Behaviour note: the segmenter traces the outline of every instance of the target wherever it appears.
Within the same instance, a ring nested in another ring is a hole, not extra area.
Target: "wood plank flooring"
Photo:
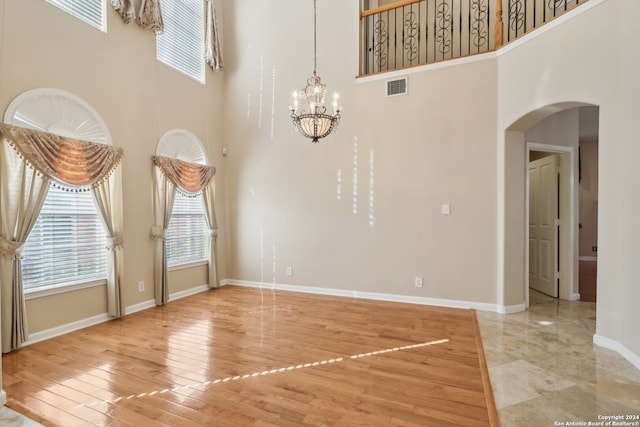
[[[8,396],[8,406],[48,426],[283,426],[490,426],[499,425],[474,311],[227,286],[58,337],[3,355],[3,383]]]
[[[579,285],[580,301],[596,302],[597,286],[597,261],[579,261]]]

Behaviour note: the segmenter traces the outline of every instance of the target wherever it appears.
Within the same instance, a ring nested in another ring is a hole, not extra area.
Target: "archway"
[[[580,111],[582,107],[597,108],[597,106],[576,102],[550,105],[531,112],[521,117],[505,130],[504,161],[505,172],[504,179],[504,213],[503,292],[502,299],[505,312],[525,311],[528,303],[528,195],[527,168],[529,152],[532,146],[536,149],[547,146],[549,152],[562,152],[568,175],[563,188],[564,199],[560,201],[564,206],[565,214],[564,227],[561,227],[560,242],[561,251],[559,261],[561,282],[559,298],[571,300],[578,299],[578,228],[579,218],[578,195],[578,146],[580,138]]]

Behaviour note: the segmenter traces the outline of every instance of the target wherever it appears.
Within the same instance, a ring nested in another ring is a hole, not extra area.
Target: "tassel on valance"
[[[0,127],[0,136],[6,139],[31,168],[55,181],[58,186],[71,191],[86,190],[98,185],[108,178],[121,161],[123,157],[123,149],[108,145],[74,139],[36,130],[18,127],[2,123]]]
[[[163,175],[176,186],[177,189],[187,197],[191,197],[199,195],[206,186],[208,186],[215,175],[215,167],[194,163],[187,162],[161,156],[153,156],[153,161],[155,166],[159,167]]]

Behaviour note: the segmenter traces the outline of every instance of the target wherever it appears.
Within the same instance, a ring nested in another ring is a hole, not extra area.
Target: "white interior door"
[[[554,297],[558,297],[558,186],[557,155],[552,155],[530,162],[529,167],[529,287]]]

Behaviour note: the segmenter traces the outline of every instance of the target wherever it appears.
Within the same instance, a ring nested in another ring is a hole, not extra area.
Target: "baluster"
[[[496,0],[496,14],[495,37],[494,41],[495,45],[495,49],[499,49],[503,44],[503,11],[502,0]]]

